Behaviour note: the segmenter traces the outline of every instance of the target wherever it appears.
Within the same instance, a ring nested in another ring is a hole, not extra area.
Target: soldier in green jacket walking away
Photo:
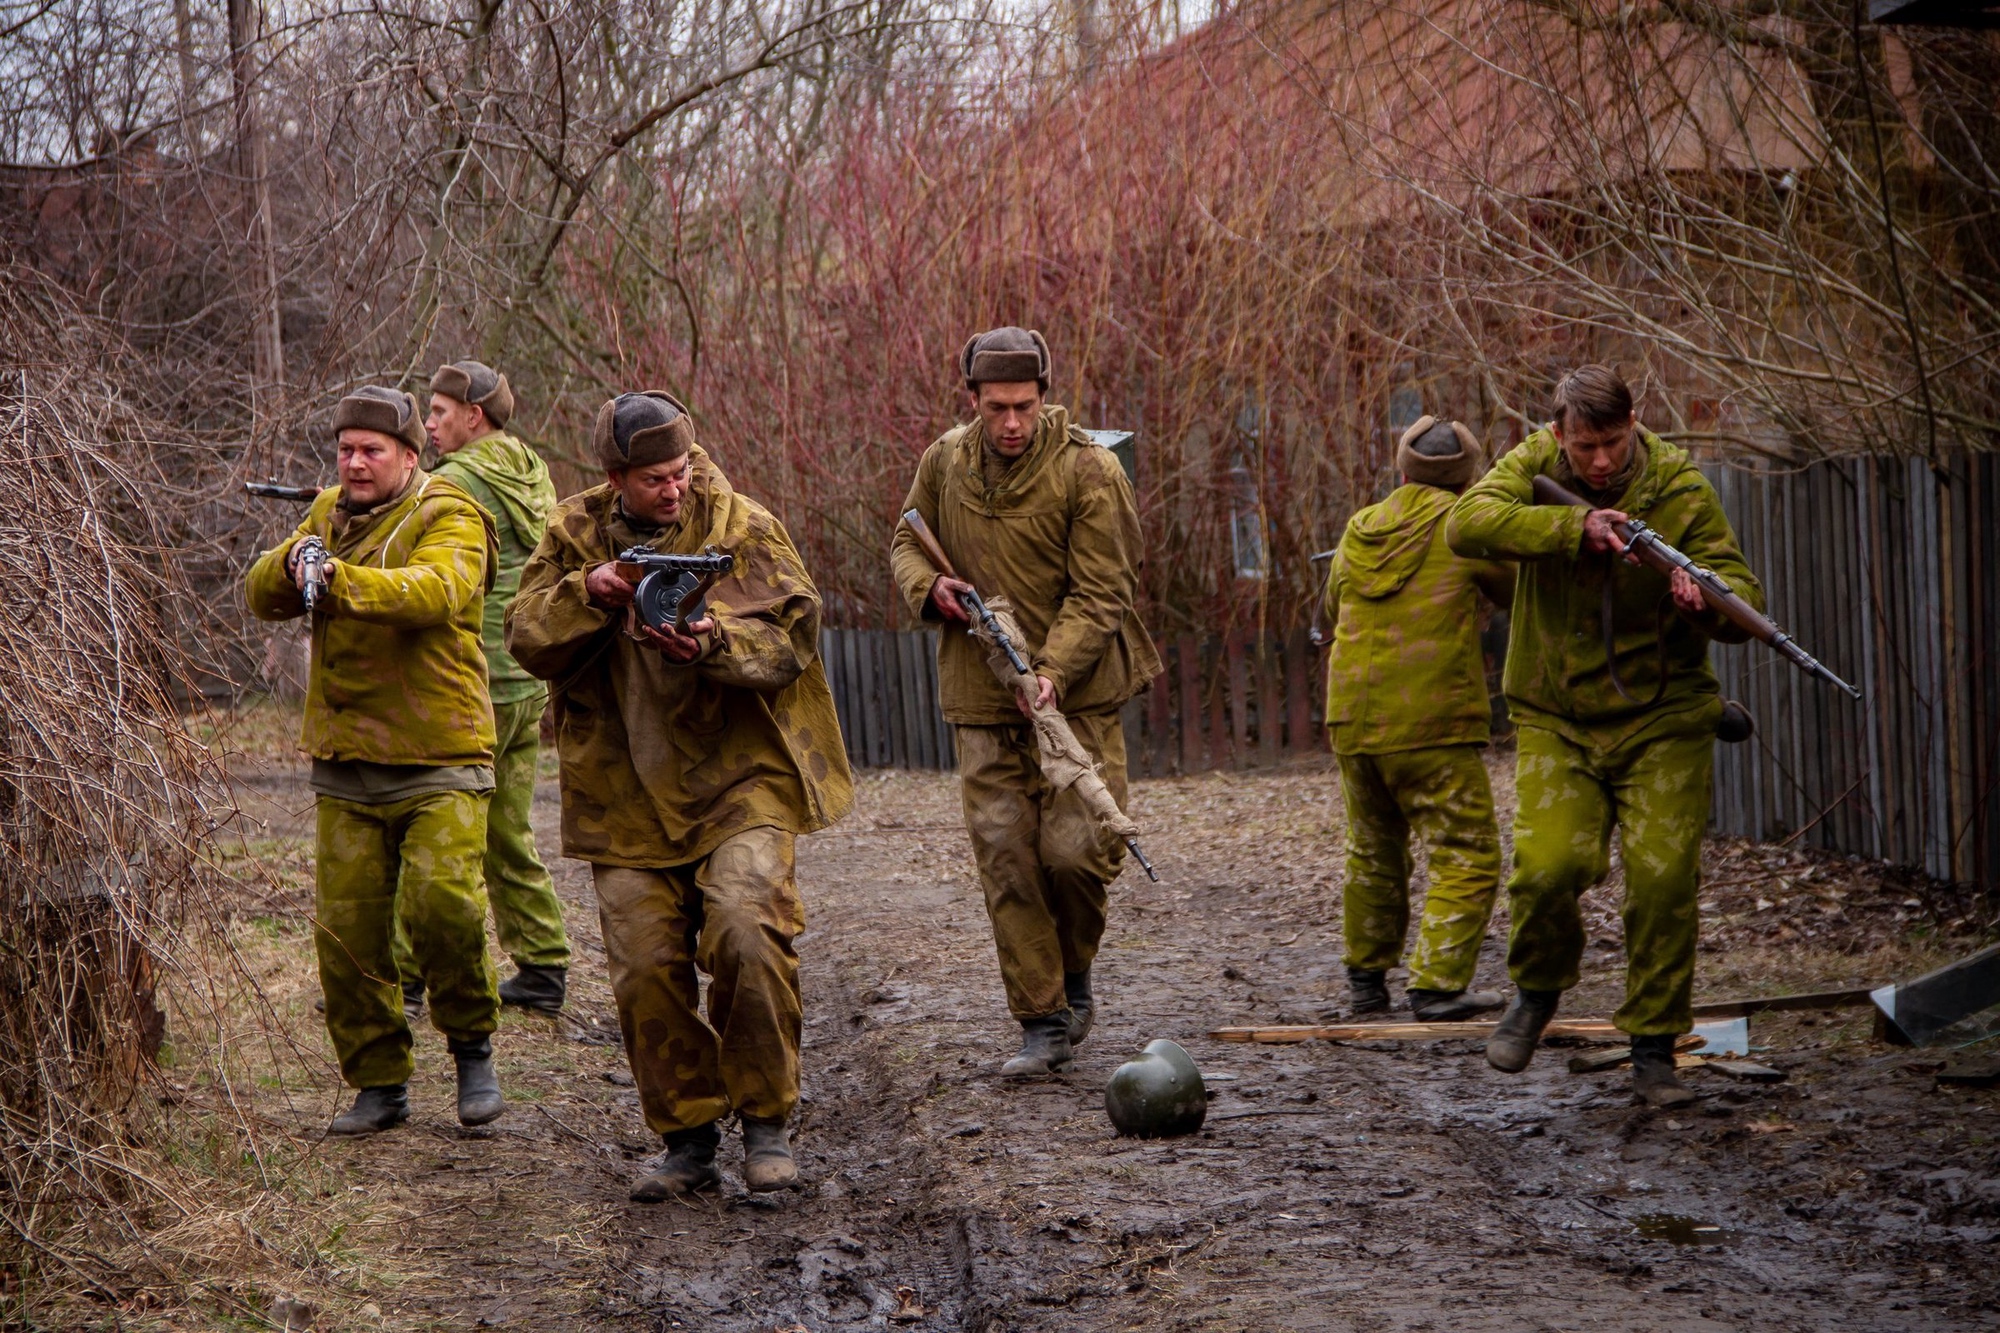
[[[458,1072],[458,1119],[467,1126],[490,1122],[504,1110],[489,1045],[499,1008],[483,930],[487,908],[480,869],[493,776],[493,722],[480,635],[482,604],[496,565],[493,523],[465,491],[417,465],[424,437],[416,401],[406,393],[369,386],[341,400],[335,414],[340,485],[323,491],[291,537],[259,558],[247,575],[248,609],[261,620],[282,621],[310,614],[312,655],[299,747],[311,756],[317,814],[315,934],[327,1026],[346,1082],[360,1094],[329,1132],[365,1135],[407,1119],[412,1035],[403,1007],[392,941],[399,913],[408,931],[414,963],[432,997],[432,1022],[445,1035]]]
[[[1579,896],[1608,875],[1610,832],[1619,832],[1625,879],[1626,992],[1614,1020],[1631,1037],[1636,1094],[1656,1107],[1683,1104],[1694,1096],[1674,1075],[1673,1041],[1690,1029],[1700,847],[1709,816],[1714,742],[1724,706],[1707,654],[1710,639],[1736,643],[1748,636],[1708,608],[1693,580],[1677,571],[1672,580],[1623,559],[1613,523],[1638,518],[1761,609],[1763,597],[1713,489],[1682,450],[1637,426],[1629,387],[1609,367],[1585,366],[1566,376],[1556,390],[1554,422],[1518,445],[1456,504],[1446,532],[1453,549],[1464,556],[1520,561],[1504,690],[1519,731],[1514,870],[1508,885],[1512,925],[1508,966],[1519,991],[1488,1044],[1488,1061],[1507,1073],[1526,1068],[1563,991],[1577,984],[1584,941]],[[1599,507],[1590,510],[1533,503],[1532,481],[1545,473]]]
[[[516,407],[508,379],[480,362],[467,360],[440,367],[432,378],[427,433],[441,460],[432,474],[462,486],[495,522],[499,552],[496,576],[485,601],[482,630],[495,723],[494,789],[488,820],[483,876],[500,944],[517,970],[498,986],[500,1002],[554,1016],[564,1005],[570,949],[554,884],[537,851],[531,817],[540,746],[540,722],[548,697],[547,688],[505,650],[505,611],[516,594],[525,565],[544,534],[558,499],[546,463],[526,444],[504,430]],[[423,984],[404,955],[398,955],[407,999],[420,1005]]]
[[[1480,751],[1490,741],[1490,705],[1479,638],[1480,598],[1504,607],[1512,601],[1514,571],[1506,563],[1455,556],[1444,539],[1445,520],[1457,497],[1482,469],[1483,450],[1466,426],[1425,415],[1399,440],[1397,460],[1404,484],[1351,519],[1336,552],[1325,596],[1325,618],[1335,626],[1325,714],[1340,773],[1348,829],[1343,918],[1352,1013],[1364,1017],[1389,1010],[1386,971],[1401,962],[1408,933],[1412,830],[1428,845],[1430,882],[1406,991],[1413,1011],[1421,1021],[1456,1021],[1503,1005],[1498,993],[1469,990],[1499,882],[1502,854],[1489,779]]]

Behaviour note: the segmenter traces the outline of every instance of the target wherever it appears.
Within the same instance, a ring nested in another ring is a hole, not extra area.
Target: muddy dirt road
[[[624,1191],[652,1152],[619,1054],[587,876],[576,863],[556,862],[578,952],[571,1015],[558,1023],[510,1015],[498,1045],[512,1108],[486,1131],[455,1126],[441,1038],[422,1037],[413,1123],[397,1133],[320,1149],[353,1198],[349,1318],[383,1327],[623,1328],[713,1330],[1443,1330],[1974,1329],[2000,1316],[2000,1091],[1942,1090],[1914,1056],[1869,1043],[1862,1018],[1759,1019],[1752,1036],[1790,1081],[1755,1087],[1695,1073],[1704,1101],[1675,1116],[1634,1107],[1622,1073],[1576,1077],[1549,1051],[1518,1079],[1492,1073],[1474,1044],[1242,1046],[1207,1039],[1216,1024],[1309,1020],[1338,995],[1336,802],[1327,772],[1137,783],[1134,806],[1167,883],[1121,879],[1099,977],[1103,1017],[1068,1076],[1011,1086],[991,1074],[1017,1034],[1007,1019],[949,777],[864,774],[856,814],[801,847],[801,878],[808,905],[806,1090],[797,1137],[809,1192],[754,1200],[740,1188],[736,1137],[725,1138],[728,1189],[713,1199],[641,1208]],[[1880,980],[1970,947],[1933,938],[1904,890],[1849,867],[1719,846],[1698,987],[1703,996]],[[1192,1138],[1145,1144],[1115,1137],[1102,1111],[1103,1084],[1117,1065],[1159,1035],[1183,1042],[1213,1082],[1209,1126]],[[1614,887],[1591,895],[1597,937],[1574,1013],[1608,1013],[1619,972]],[[259,783],[272,834],[297,837],[304,800],[281,773]],[[282,1000],[308,1032],[309,967]],[[320,1104],[299,1106],[298,1133],[337,1098],[329,1077]],[[1480,978],[1502,983],[1495,927]],[[543,801],[544,846],[554,844],[552,798]]]

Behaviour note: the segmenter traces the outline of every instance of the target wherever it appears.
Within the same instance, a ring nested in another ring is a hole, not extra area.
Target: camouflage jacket
[[[989,598],[1001,594],[1011,603],[1028,642],[1020,646],[1036,672],[1054,681],[1062,711],[1075,716],[1111,711],[1144,689],[1162,670],[1158,654],[1134,611],[1141,538],[1132,489],[1114,455],[1071,426],[1066,409],[1049,404],[1029,449],[991,485],[986,474],[983,426],[977,421],[941,436],[924,454],[903,509],[918,509],[961,575]],[[970,635],[947,629],[939,645],[940,699],[945,720],[962,726],[1016,723],[1022,719],[1011,694],[986,665],[984,651]],[[937,573],[906,526],[898,523],[891,551],[892,573],[913,614],[928,621],[940,619],[927,598]]]
[[[507,648],[527,670],[552,683],[560,751],[564,854],[601,865],[662,869],[701,860],[732,834],[765,825],[803,834],[827,827],[852,807],[852,780],[831,695],[817,651],[821,600],[782,524],[760,505],[737,492],[698,446],[683,519],[648,543],[623,520],[609,485],[562,501],[527,567],[507,618]],[[692,554],[711,544],[736,556],[736,567],[708,595],[716,632],[708,650],[693,663],[678,665],[626,633],[626,613],[593,605],[585,589],[586,574],[629,544],[649,544],[666,553]]]
[[[1472,558],[1504,558],[1520,561],[1503,686],[1513,716],[1523,725],[1538,725],[1589,743],[1712,731],[1720,712],[1719,684],[1708,662],[1708,641],[1741,642],[1748,636],[1710,609],[1691,616],[1675,609],[1663,574],[1582,549],[1585,509],[1533,503],[1532,479],[1544,473],[1577,489],[1554,433],[1543,429],[1516,446],[1460,498],[1447,524],[1452,550]],[[1608,505],[1646,522],[1667,542],[1716,573],[1759,610],[1764,598],[1712,487],[1681,448],[1641,431],[1645,460],[1620,497]],[[1602,620],[1605,580],[1613,580],[1612,637],[1619,679],[1634,698],[1622,697],[1612,685]]]
[[[542,695],[546,686],[522,668],[504,649],[504,612],[517,591],[522,570],[542,536],[558,499],[546,464],[527,444],[503,432],[494,432],[474,440],[440,460],[432,475],[456,482],[493,518],[498,539],[497,569],[492,588],[485,599],[482,638],[488,662],[490,694],[496,704],[517,703]]]
[[[408,765],[491,764],[495,731],[480,633],[484,597],[495,575],[496,540],[492,521],[465,492],[449,481],[416,471],[401,497],[370,512],[351,515],[337,509],[341,488],[323,490],[291,537],[256,560],[245,579],[248,608],[258,620],[281,621],[304,615],[303,598],[284,568],[294,544],[308,535],[319,535],[338,562],[311,626],[312,655],[299,748],[317,759]]]
[[[1328,673],[1326,717],[1334,752],[1342,754],[1378,754],[1431,746],[1486,743],[1490,738],[1491,707],[1479,637],[1480,595],[1505,608],[1512,599],[1514,572],[1506,563],[1455,557],[1444,540],[1444,521],[1456,498],[1449,490],[1406,483],[1380,503],[1358,511],[1348,523],[1334,559],[1325,594],[1325,616],[1335,629]]]

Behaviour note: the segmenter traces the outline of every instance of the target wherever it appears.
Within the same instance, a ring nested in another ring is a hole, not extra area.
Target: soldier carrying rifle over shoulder
[[[1487,1046],[1489,1063],[1507,1073],[1526,1068],[1564,990],[1577,984],[1584,939],[1579,897],[1608,874],[1610,833],[1619,832],[1625,878],[1626,994],[1613,1019],[1632,1039],[1635,1094],[1653,1106],[1677,1106],[1694,1098],[1674,1073],[1674,1038],[1690,1030],[1700,848],[1709,815],[1714,744],[1726,710],[1707,656],[1710,639],[1740,643],[1750,635],[1712,608],[1687,571],[1666,575],[1630,562],[1616,526],[1637,518],[1759,608],[1763,597],[1716,495],[1685,453],[1637,425],[1631,391],[1614,370],[1594,364],[1572,371],[1557,386],[1553,423],[1516,446],[1458,501],[1446,530],[1451,549],[1466,557],[1520,561],[1503,689],[1519,729],[1514,870],[1508,885],[1512,922],[1508,959],[1517,994]],[[1594,508],[1535,504],[1536,477],[1551,477]]]

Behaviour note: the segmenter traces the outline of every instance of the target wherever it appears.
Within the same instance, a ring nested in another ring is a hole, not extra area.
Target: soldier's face
[[[339,432],[337,465],[346,500],[351,507],[367,507],[381,502],[399,492],[417,466],[417,453],[400,440],[380,432],[350,427]]]
[[[483,408],[435,392],[431,397],[425,428],[431,444],[440,455],[449,455],[486,432],[488,428]]]
[[[1004,457],[1013,458],[1023,454],[1032,442],[1043,410],[1043,396],[1036,381],[982,383],[976,388],[975,405],[982,420],[989,446]]]
[[[608,479],[621,498],[625,512],[630,516],[651,524],[666,525],[678,522],[683,512],[685,496],[691,484],[692,454],[673,461],[607,473]]]
[[[1553,424],[1555,434],[1574,472],[1593,489],[1601,489],[1617,475],[1631,456],[1635,427],[1635,414],[1623,422],[1607,428],[1592,428],[1579,421],[1567,425],[1560,419]]]

